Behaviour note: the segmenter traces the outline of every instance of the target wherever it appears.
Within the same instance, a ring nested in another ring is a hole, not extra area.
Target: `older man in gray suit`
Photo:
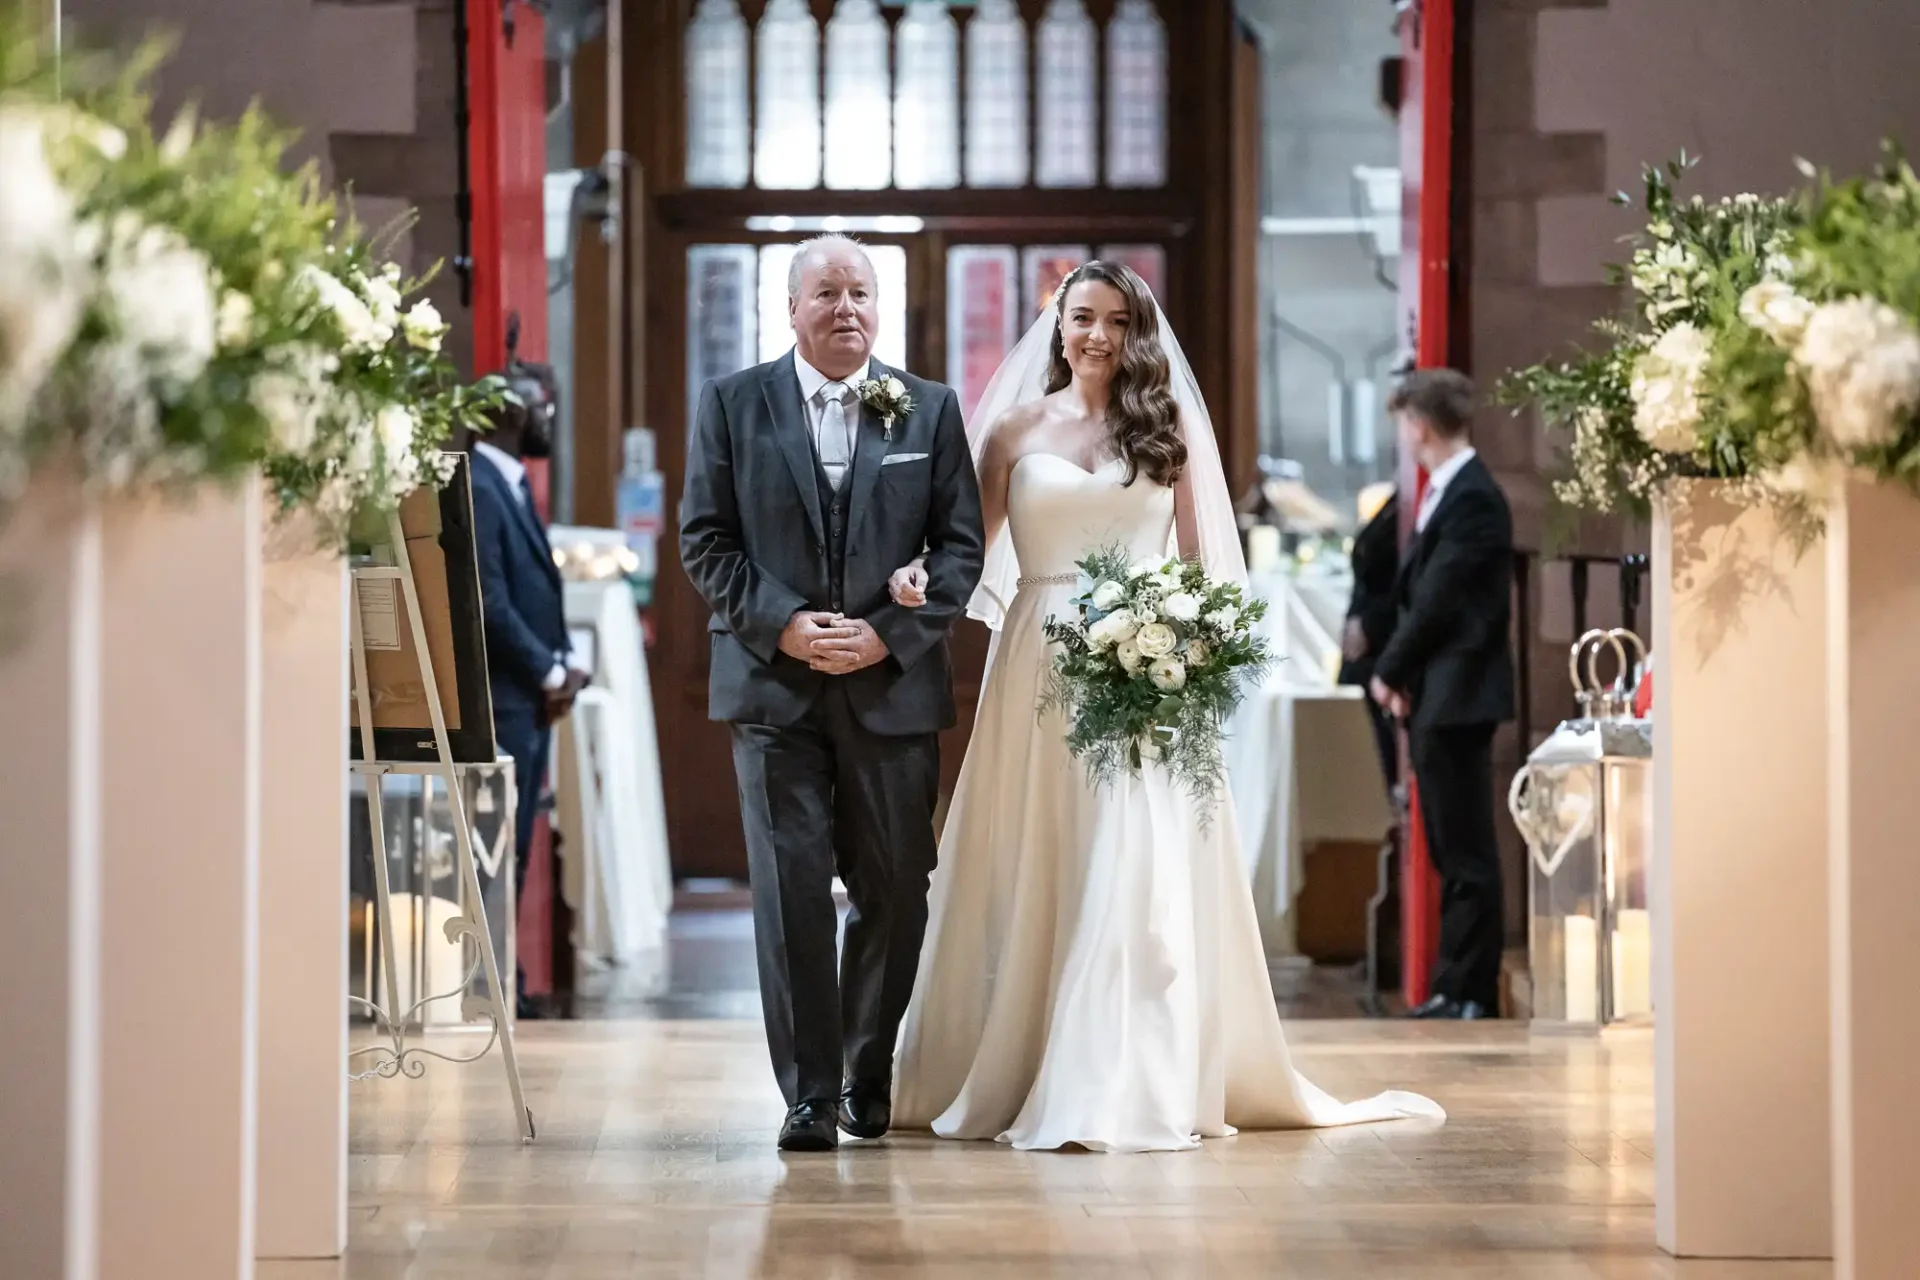
[[[830,1150],[842,1128],[857,1137],[880,1137],[889,1125],[894,1047],[913,984],[927,916],[926,894],[936,858],[933,819],[939,779],[937,732],[955,722],[946,636],[978,582],[984,553],[978,490],[955,392],[882,365],[870,355],[878,324],[875,274],[864,249],[844,236],[825,236],[801,246],[788,281],[796,349],[770,363],[710,382],[702,390],[690,445],[681,515],[682,564],[713,611],[709,714],[730,723],[751,877],[761,990],[772,1062],[790,1110],[779,1140],[785,1150]],[[925,553],[925,604],[901,608],[887,594],[890,574]],[[861,388],[896,378],[912,405],[889,423]],[[852,901],[836,973],[835,872]]]

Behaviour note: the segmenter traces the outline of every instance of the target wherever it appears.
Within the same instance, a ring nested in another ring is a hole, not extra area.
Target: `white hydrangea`
[[[104,274],[106,292],[115,317],[118,340],[140,353],[163,386],[176,392],[198,377],[217,350],[218,312],[209,260],[170,227],[144,224],[130,212],[117,215],[109,232]]]
[[[257,375],[250,388],[251,401],[269,424],[275,449],[285,455],[302,455],[312,448],[331,401],[327,379],[338,367],[338,359],[321,348],[303,345],[288,352],[282,365]]]
[[[415,419],[409,411],[398,405],[385,405],[375,415],[374,425],[381,449],[383,468],[390,496],[402,497],[418,485],[419,477],[413,451],[415,428]]]
[[[384,348],[394,335],[391,327],[382,328],[368,304],[358,293],[330,273],[311,265],[302,269],[302,280],[315,300],[329,312],[339,326],[348,350],[373,351]]]
[[[0,463],[14,453],[3,442],[24,421],[27,409],[74,338],[91,284],[89,268],[77,246],[73,197],[62,187],[48,159],[42,123],[34,113],[8,107],[0,113],[0,241]],[[15,490],[25,477],[21,467],[10,467],[0,477],[0,495]]]
[[[1885,445],[1896,439],[1920,402],[1920,333],[1902,313],[1871,298],[1857,298],[1817,307],[1795,352],[1795,360],[1806,374],[1815,414],[1827,436],[1844,450]]]
[[[1800,341],[1813,314],[1814,305],[1795,291],[1791,285],[1779,280],[1768,279],[1756,284],[1743,295],[1739,307],[1741,318],[1752,327],[1764,333],[1782,347],[1792,348]]]
[[[397,283],[399,274],[397,266],[389,264],[387,271],[372,277],[358,276],[359,292],[366,303],[375,327],[385,335],[382,345],[390,341],[401,323],[402,296]]]
[[[1710,337],[1691,323],[1681,322],[1668,331],[1635,364],[1629,393],[1635,406],[1634,428],[1654,448],[1671,453],[1687,453],[1697,445],[1700,420],[1699,383],[1711,354]]]

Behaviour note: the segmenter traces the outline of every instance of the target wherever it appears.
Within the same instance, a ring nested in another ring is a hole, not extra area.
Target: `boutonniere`
[[[884,438],[890,442],[895,419],[911,414],[915,405],[904,384],[898,377],[888,376],[884,378],[870,378],[857,385],[856,392],[862,404],[882,418]]]

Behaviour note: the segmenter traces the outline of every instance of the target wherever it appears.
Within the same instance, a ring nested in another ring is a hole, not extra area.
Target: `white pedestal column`
[[[100,791],[99,760],[100,524],[72,486],[49,481],[36,483],[0,530],[0,703],[8,729],[0,738],[0,930],[10,971],[0,985],[0,1023],[8,1042],[0,1054],[0,1276],[88,1280],[95,1274],[98,1175]]]
[[[334,1258],[344,1251],[346,1236],[348,912],[347,709],[347,569],[337,553],[312,553],[313,534],[303,529],[279,528],[267,535],[276,546],[264,564],[262,603],[258,1178],[257,1254],[263,1258]]]
[[[1920,741],[1920,664],[1915,661],[1920,633],[1920,501],[1896,486],[1852,482],[1830,520],[1826,561],[1829,589],[1831,1031],[1835,1257],[1837,1280],[1907,1280],[1920,1263],[1920,1025],[1913,1016],[1913,985],[1920,972],[1920,848],[1914,803],[1915,742]]]
[[[103,791],[110,800],[103,824],[102,1180],[101,1280],[226,1280],[253,1275],[254,1232],[256,913],[259,780],[261,498],[257,482],[232,493],[208,491],[187,505],[144,501],[111,504],[103,513]]]
[[[1817,548],[1797,559],[1766,510],[1740,510],[1722,501],[1719,485],[1701,484],[1678,512],[1660,516],[1654,535],[1655,841],[1651,875],[1656,1062],[1656,1240],[1670,1254],[1704,1257],[1826,1257],[1831,1252],[1827,1046],[1825,594],[1823,557]]]

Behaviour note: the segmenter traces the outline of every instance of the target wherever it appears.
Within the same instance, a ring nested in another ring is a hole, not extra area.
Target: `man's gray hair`
[[[790,299],[798,299],[802,273],[808,257],[816,252],[839,246],[848,246],[855,250],[866,264],[870,275],[875,275],[872,262],[863,244],[852,236],[839,232],[825,232],[806,239],[797,246],[789,268],[788,287]]]

